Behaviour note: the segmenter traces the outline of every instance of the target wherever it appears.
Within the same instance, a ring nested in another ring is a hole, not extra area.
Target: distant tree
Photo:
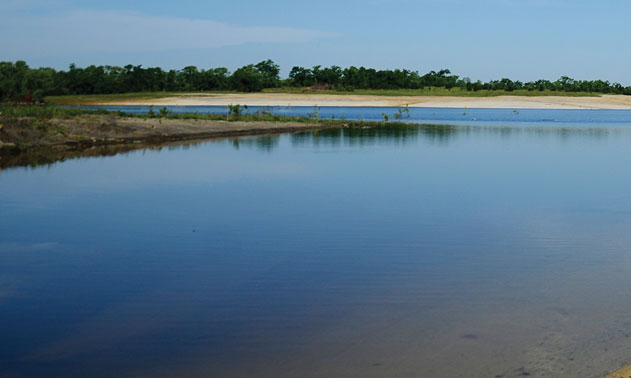
[[[513,91],[516,89],[515,83],[511,80],[507,78],[502,78],[498,83],[497,81],[497,85],[496,89],[498,90]]]
[[[214,68],[202,72],[202,74],[204,85],[204,90],[221,90],[230,89],[230,80],[227,68]]]
[[[23,61],[17,61],[15,64],[11,62],[0,62],[0,95],[2,100],[18,101],[22,100],[25,94],[23,91],[22,84],[25,76],[29,69],[28,65]]]
[[[561,78],[557,80],[554,84],[557,90],[568,91],[576,91],[576,84],[577,84],[575,80],[567,76],[562,76]]]
[[[456,86],[459,77],[455,75],[451,75],[451,71],[447,69],[443,69],[437,72],[431,71],[421,77],[421,82],[422,86],[439,87],[452,88]]]
[[[127,65],[124,67],[123,78],[124,76],[123,83],[124,92],[134,92],[149,91],[151,87],[150,83],[150,79],[147,73],[148,70],[143,69],[141,65],[134,66],[132,65]]]
[[[254,66],[258,72],[262,74],[264,78],[263,81],[263,86],[267,88],[271,88],[278,87],[280,80],[279,76],[280,70],[279,66],[274,63],[273,61],[268,59],[268,60],[260,62]]]
[[[368,84],[366,77],[366,71],[364,67],[359,68],[352,66],[343,70],[343,74],[342,81],[343,86],[349,88],[366,88]]]
[[[311,70],[303,67],[294,66],[290,72],[288,76],[292,86],[300,87],[309,86],[314,84],[314,80],[313,75]]]
[[[466,78],[459,79],[456,84],[457,86],[458,87],[464,90],[468,90],[468,91],[472,90],[472,83],[470,78],[468,77],[464,77]]]
[[[238,69],[232,74],[231,79],[231,87],[236,90],[246,92],[254,92],[261,91],[264,87],[264,85],[266,78],[260,71],[256,69],[254,65],[248,65]]]
[[[183,90],[188,91],[197,91],[202,90],[202,86],[203,87],[201,75],[196,66],[187,66],[182,69],[180,73],[183,86]]]
[[[165,75],[165,85],[164,87],[166,91],[177,91],[181,90],[181,89],[178,82],[177,75],[177,71],[173,70],[169,70]]]
[[[53,92],[54,76],[54,70],[49,68],[42,68],[38,69],[30,70],[25,73],[22,85],[22,91],[26,96],[30,96],[34,102],[42,102],[45,96]]]
[[[327,84],[332,86],[336,86],[340,83],[342,75],[342,69],[337,66],[333,66],[326,68],[320,69],[320,66],[315,66],[312,70],[312,74],[314,79],[316,83],[321,84]]]
[[[158,67],[144,68],[140,65],[112,66],[88,66],[82,69],[72,63],[67,70],[56,71],[50,68],[31,69],[24,61],[0,62],[0,101],[42,100],[46,95],[120,93],[147,91],[185,91],[220,90],[259,91],[264,88],[285,85],[304,87],[322,84],[345,90],[362,89],[415,89],[427,87],[458,88],[469,91],[492,90],[512,91],[525,89],[529,91],[553,91],[607,93],[631,95],[631,86],[625,87],[619,83],[611,83],[603,80],[583,81],[564,76],[553,82],[543,79],[524,83],[506,78],[485,82],[473,81],[468,78],[461,79],[446,69],[431,71],[421,76],[418,72],[404,69],[384,70],[353,66],[343,69],[338,66],[324,67],[317,65],[310,69],[296,66],[291,69],[287,80],[281,81],[279,75],[280,67],[269,59],[256,64],[242,67],[230,75],[226,68],[199,69],[194,66],[187,66],[180,70],[165,71]]]

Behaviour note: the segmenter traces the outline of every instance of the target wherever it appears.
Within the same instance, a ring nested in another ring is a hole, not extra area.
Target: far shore
[[[270,93],[242,93],[216,94],[193,93],[157,98],[136,98],[109,100],[90,102],[91,105],[184,106],[224,106],[237,104],[252,106],[311,106],[366,107],[397,107],[408,106],[412,108],[474,108],[539,109],[631,109],[631,96],[619,95],[603,95],[595,97],[543,96],[528,97],[524,96],[466,97],[432,96],[391,96],[357,95],[305,94]]]

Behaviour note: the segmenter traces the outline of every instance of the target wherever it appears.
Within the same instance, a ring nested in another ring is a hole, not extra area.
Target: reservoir
[[[190,142],[102,157],[92,157],[0,170],[0,377],[163,377],[182,376],[235,377],[601,377],[631,360],[631,111],[474,109],[411,109],[401,117],[409,126],[343,129]],[[393,108],[329,109],[275,109],[283,114],[372,120],[399,112]],[[148,109],[108,108],[132,112]]]

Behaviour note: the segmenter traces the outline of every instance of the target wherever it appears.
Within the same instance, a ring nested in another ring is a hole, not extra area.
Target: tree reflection
[[[287,137],[292,146],[322,147],[393,145],[415,144],[421,139],[439,143],[449,143],[457,137],[486,136],[495,136],[503,139],[527,136],[538,138],[559,138],[563,140],[579,139],[604,140],[609,137],[618,137],[625,133],[629,134],[631,130],[620,128],[585,128],[569,126],[565,127],[503,126],[464,126],[421,124],[364,124],[358,123],[345,127],[334,127],[321,130],[295,133],[287,135],[277,134],[218,139],[186,141],[151,144],[133,144],[102,146],[91,146],[81,149],[62,149],[53,147],[31,148],[26,150],[6,149],[0,150],[0,169],[15,167],[49,165],[69,159],[88,157],[111,156],[132,151],[147,149],[160,150],[164,148],[172,150],[193,148],[203,143],[227,141],[237,150],[251,148],[270,153],[279,147],[283,138]]]

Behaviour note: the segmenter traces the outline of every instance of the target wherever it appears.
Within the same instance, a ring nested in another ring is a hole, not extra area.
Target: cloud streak
[[[142,52],[178,49],[204,49],[240,45],[248,43],[298,43],[336,36],[336,34],[322,31],[280,27],[246,27],[208,20],[171,17],[148,16],[133,12],[72,10],[66,12],[41,15],[9,12],[0,17],[0,42],[6,55],[31,55],[36,51],[40,55],[79,53],[90,52]]]

